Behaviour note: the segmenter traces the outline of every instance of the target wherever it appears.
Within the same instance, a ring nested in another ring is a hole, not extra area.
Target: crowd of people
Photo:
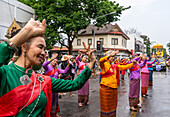
[[[8,40],[0,44],[0,112],[0,116],[15,116],[19,117],[26,116],[32,116],[59,117],[60,107],[58,102],[61,97],[65,92],[69,92],[69,96],[73,96],[72,91],[78,90],[78,106],[81,107],[89,104],[89,79],[92,74],[96,75],[96,69],[100,69],[100,106],[101,110],[100,117],[116,117],[116,112],[118,96],[118,86],[120,85],[120,81],[124,82],[125,78],[125,72],[129,72],[130,76],[129,77],[129,107],[131,111],[137,111],[136,107],[137,108],[141,108],[140,99],[139,101],[140,93],[141,88],[141,96],[145,98],[148,96],[148,86],[153,86],[153,76],[152,78],[153,70],[152,65],[158,58],[154,55],[149,58],[144,55],[140,55],[134,54],[131,59],[126,59],[124,58],[120,59],[114,57],[120,52],[110,50],[106,52],[105,56],[98,61],[90,48],[90,43],[87,47],[83,42],[84,49],[78,51],[78,55],[76,58],[72,55],[62,55],[61,61],[59,58],[57,53],[53,53],[52,57],[50,58],[48,53],[49,52],[45,51],[46,46],[44,34],[45,34],[46,26],[45,20],[41,22],[31,19],[22,30]],[[42,69],[40,70],[45,71],[40,73],[35,72],[32,68],[33,65],[40,65],[43,60]],[[6,66],[5,64],[11,59],[10,63]],[[142,85],[140,89],[140,81]],[[18,57],[16,60],[16,53]]]

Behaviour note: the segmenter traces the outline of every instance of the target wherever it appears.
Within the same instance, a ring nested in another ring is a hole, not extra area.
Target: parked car
[[[166,61],[161,58],[158,58],[158,61],[153,64],[152,67],[153,65],[153,70],[156,71],[156,67],[157,69],[160,65],[161,69],[159,70],[163,71],[166,71],[166,64],[168,63],[164,62]]]

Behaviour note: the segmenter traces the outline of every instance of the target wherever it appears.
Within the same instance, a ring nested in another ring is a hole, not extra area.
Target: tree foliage
[[[169,52],[170,50],[170,43],[167,44],[168,50]]]
[[[46,38],[47,47],[48,49],[57,42],[59,42],[62,46],[66,46],[69,50],[70,55],[72,52],[72,43],[74,40],[78,35],[78,31],[82,30],[80,29],[85,29],[91,23],[91,19],[93,19],[97,18],[95,24],[95,25],[99,27],[105,24],[115,21],[119,20],[119,18],[123,11],[131,7],[124,8],[126,7],[124,7],[119,5],[118,3],[107,0],[17,0],[19,1],[30,6],[35,9],[36,19],[40,20],[41,21],[44,19],[48,20],[47,21],[47,28],[46,32],[47,40]],[[68,35],[64,38],[68,40],[68,45],[67,45],[63,43],[63,39],[61,37],[63,34]],[[98,18],[96,17],[98,17],[111,12],[116,12],[113,14]]]
[[[147,36],[140,36],[144,39],[144,43],[146,46],[146,52],[148,57],[150,57],[151,53],[150,52],[150,44],[151,46],[150,38]]]
[[[141,35],[141,32],[137,31],[137,29],[135,28],[128,28],[130,29],[124,30],[126,32],[124,33],[128,35],[129,34],[134,34]]]

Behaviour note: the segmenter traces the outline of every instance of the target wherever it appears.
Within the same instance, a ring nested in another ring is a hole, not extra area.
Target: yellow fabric
[[[123,71],[133,67],[133,63],[129,63],[131,64],[123,65],[118,65],[119,71]]]
[[[108,77],[103,78],[101,79],[101,83],[100,84],[113,88],[117,88],[117,83],[116,72],[117,74],[116,70],[115,70],[113,75],[112,75]],[[101,69],[101,74],[104,74],[110,69],[111,65],[108,61],[107,63],[107,56],[104,57],[99,60],[99,64]],[[118,65],[118,68],[120,71],[128,69],[133,67],[133,63],[125,65]]]

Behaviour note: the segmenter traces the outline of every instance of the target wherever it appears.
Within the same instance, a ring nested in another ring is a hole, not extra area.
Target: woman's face
[[[51,62],[51,66],[54,67],[57,65],[57,59],[55,59]]]
[[[86,62],[87,58],[88,57],[84,56],[82,58],[82,62]]]
[[[30,64],[35,65],[33,64],[38,65],[42,62],[40,61],[44,61],[45,57],[45,51],[46,45],[45,41],[43,37],[36,37],[32,39],[30,43],[30,46],[27,48],[26,53],[26,61]]]
[[[114,62],[114,56],[112,57],[110,57],[109,60],[110,62]]]

